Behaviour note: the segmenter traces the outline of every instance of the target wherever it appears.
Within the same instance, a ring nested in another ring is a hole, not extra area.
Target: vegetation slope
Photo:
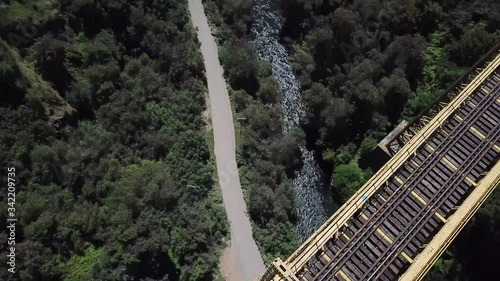
[[[16,272],[13,276],[6,270],[0,271],[0,279],[33,280],[211,280],[216,277],[219,250],[227,231],[225,212],[214,186],[214,169],[202,114],[205,109],[204,93],[206,89],[202,60],[195,34],[190,22],[186,1],[23,1],[14,0],[0,2],[0,59],[0,159],[3,177],[7,175],[7,167],[15,167],[16,193]],[[0,263],[7,265],[7,204],[0,206]],[[7,189],[3,187],[0,191],[1,202],[6,202]]]

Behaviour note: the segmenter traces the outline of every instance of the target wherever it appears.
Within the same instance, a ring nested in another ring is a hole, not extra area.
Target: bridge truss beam
[[[404,166],[409,159],[417,154],[423,147],[427,145],[436,132],[442,128],[452,115],[456,118],[456,111],[466,103],[474,91],[483,91],[487,94],[493,88],[483,89],[484,83],[500,65],[500,56],[497,47],[491,58],[482,68],[477,70],[477,75],[455,95],[452,100],[448,102],[438,101],[437,107],[439,111],[434,114],[433,118],[422,116],[422,126],[402,132],[401,137],[411,130],[413,135],[409,136],[402,148],[398,148],[394,157],[381,169],[352,197],[284,262],[277,259],[259,279],[263,281],[272,280],[330,280],[318,277],[311,279],[305,278],[303,274],[313,257],[321,258],[329,264],[329,258],[325,251],[325,245],[332,240],[338,239],[340,235],[346,235],[342,232],[348,227],[353,217],[357,216],[380,191],[388,188],[389,180],[394,180],[394,174]],[[498,162],[487,176],[478,183],[472,182],[476,187],[459,208],[450,217],[445,218],[436,213],[441,220],[445,224],[431,242],[432,246],[420,253],[414,260],[406,255],[406,259],[412,263],[405,276],[405,280],[412,280],[418,276],[422,276],[431,264],[447,246],[451,240],[487,197],[493,188],[492,186],[497,179],[491,179],[491,174],[496,172],[498,176]],[[338,279],[351,280],[340,269]],[[434,242],[436,238],[445,239],[438,242]]]

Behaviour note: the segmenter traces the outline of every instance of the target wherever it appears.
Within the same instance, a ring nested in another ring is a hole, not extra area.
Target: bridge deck
[[[394,280],[406,272],[410,267],[417,272],[415,260],[426,246],[430,243],[449,221],[454,219],[454,215],[463,203],[473,194],[484,177],[498,161],[500,150],[500,57],[497,53],[493,60],[461,91],[459,95],[438,114],[401,150],[284,263],[277,260],[274,278],[270,278],[273,272],[268,272],[262,280]],[[428,255],[428,262],[434,259],[436,255]]]

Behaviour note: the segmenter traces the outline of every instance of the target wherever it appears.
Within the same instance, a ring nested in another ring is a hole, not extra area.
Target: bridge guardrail
[[[360,210],[371,197],[376,195],[379,188],[384,185],[387,178],[396,171],[397,171],[407,158],[411,155],[424,143],[426,139],[432,135],[435,129],[439,126],[448,118],[442,115],[448,116],[456,110],[469,94],[472,91],[488,76],[487,73],[492,71],[500,65],[500,55],[497,55],[476,76],[476,80],[472,81],[457,94],[457,98],[445,106],[445,110],[442,110],[432,124],[419,131],[409,144],[394,157],[380,170],[359,190],[333,215],[282,264],[293,273],[298,271],[307,262],[308,258],[322,248],[327,240],[333,235],[338,232],[354,213]],[[263,278],[261,280],[272,280]]]
[[[438,111],[433,117],[426,117],[430,120],[437,118],[430,124],[426,123],[411,137],[411,141],[406,142],[394,153],[399,152],[388,163],[371,178],[367,181],[363,187],[359,190],[342,206],[284,262],[276,260],[270,267],[266,271],[258,280],[274,280],[270,277],[274,275],[281,265],[286,274],[278,274],[282,280],[293,280],[294,275],[306,263],[309,258],[320,250],[331,236],[336,235],[355,213],[363,208],[372,196],[376,196],[378,191],[385,183],[387,178],[391,176],[404,162],[411,155],[424,143],[426,139],[432,135],[435,129],[443,123],[460,105],[468,95],[472,91],[481,84],[483,79],[487,77],[487,72],[493,72],[500,64],[500,44],[499,44],[480,60],[474,67],[463,76],[470,76],[475,71],[479,71],[472,76],[467,78],[471,80],[463,88],[459,88],[457,93],[453,97],[447,104],[441,105],[443,110]],[[449,88],[452,88],[465,80],[459,80]],[[398,136],[404,135],[402,131]],[[476,68],[481,65],[481,70]],[[406,147],[401,150],[404,145]],[[442,95],[443,100],[445,95]]]

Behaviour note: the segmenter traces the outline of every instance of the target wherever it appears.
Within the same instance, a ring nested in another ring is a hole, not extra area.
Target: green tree
[[[459,63],[468,66],[470,66],[476,62],[500,40],[500,33],[497,29],[496,33],[487,31],[484,23],[480,22],[475,24],[470,24],[465,27],[463,36],[451,47],[450,54],[453,58],[457,59]]]
[[[240,40],[236,40],[235,42],[227,43],[221,47],[219,53],[220,59],[224,67],[224,70],[229,79],[229,82],[232,88],[237,90],[242,89],[248,90],[253,94],[255,91],[255,86],[252,85],[255,81],[258,74],[259,67],[257,61],[255,52],[252,46]]]
[[[359,154],[361,158],[371,151],[376,147],[378,143],[377,140],[371,137],[365,137],[361,143],[359,149]]]
[[[446,33],[438,32],[432,35],[432,39],[430,44],[425,51],[424,56],[425,60],[425,64],[423,72],[424,76],[422,84],[418,88],[413,97],[411,97],[406,109],[406,115],[413,117],[417,115],[422,110],[434,101],[450,83],[460,77],[462,70],[457,67],[454,63],[450,63],[448,54],[442,46],[446,36]]]
[[[275,104],[280,100],[281,92],[276,83],[272,77],[268,77],[260,80],[260,87],[258,92],[257,93],[257,97],[265,104]]]
[[[333,172],[331,185],[335,193],[339,195],[342,202],[347,201],[361,186],[364,182],[364,178],[362,170],[355,164],[342,164],[337,166],[336,166]]]
[[[69,280],[73,281],[80,280],[91,280],[90,276],[90,272],[93,266],[98,263],[103,256],[103,249],[95,249],[93,245],[88,245],[83,256],[74,255],[67,261],[58,265],[58,267],[61,271],[63,275],[64,280]]]
[[[336,151],[335,157],[335,161],[337,165],[347,164],[351,162],[355,157],[356,150],[356,146],[353,142],[341,147]]]

